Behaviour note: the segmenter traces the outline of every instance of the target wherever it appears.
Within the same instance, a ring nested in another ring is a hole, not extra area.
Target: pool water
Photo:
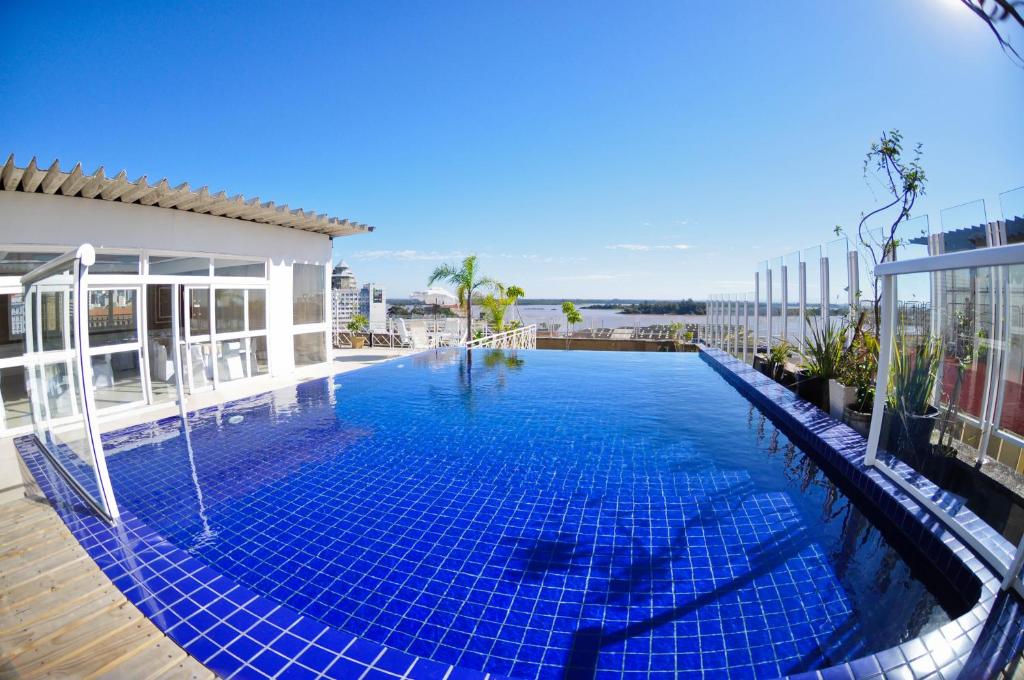
[[[949,614],[885,538],[810,459],[696,354],[534,351],[432,351],[202,412],[191,417],[189,438],[177,418],[107,436],[108,462],[118,500],[176,545],[265,596],[352,634],[442,662],[522,678],[618,676],[767,677],[825,667],[897,644],[948,622]]]

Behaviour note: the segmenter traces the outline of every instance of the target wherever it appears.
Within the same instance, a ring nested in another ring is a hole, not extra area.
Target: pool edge
[[[757,407],[795,431],[807,454],[819,456],[874,503],[898,531],[919,547],[922,556],[943,572],[953,568],[958,574],[950,580],[965,588],[970,587],[969,579],[977,579],[981,595],[971,610],[928,634],[841,665],[789,676],[793,678],[881,678],[888,674],[917,678],[934,677],[990,677],[992,667],[999,670],[1020,650],[1024,608],[1015,596],[1001,592],[999,576],[972,550],[925,509],[874,468],[863,465],[867,443],[861,435],[719,348],[701,348],[699,356]],[[1008,564],[1015,548],[964,506],[957,513],[958,520],[978,529],[979,536],[998,555],[1004,555]],[[901,462],[895,466],[897,472],[928,493],[930,497],[941,499],[944,493]],[[991,623],[989,619],[993,610],[998,612]]]

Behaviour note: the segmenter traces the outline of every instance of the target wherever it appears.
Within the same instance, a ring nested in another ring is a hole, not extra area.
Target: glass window
[[[269,367],[266,335],[250,338],[250,354],[249,358],[250,366],[250,375],[256,376],[268,373]]]
[[[249,330],[262,330],[266,328],[266,291],[262,289],[248,289],[248,304]]]
[[[324,323],[325,319],[325,267],[321,265],[294,263],[293,268],[293,324],[300,324]]]
[[[25,318],[24,314],[25,308],[23,295],[17,294],[5,294],[0,296],[0,358],[8,358],[20,356],[24,353],[25,329]]]
[[[209,258],[176,256],[149,256],[149,274],[154,275],[197,276],[209,276],[209,268],[210,262]]]
[[[0,276],[21,276],[42,265],[60,255],[64,251],[41,252],[16,252],[0,251]]]
[[[8,429],[31,424],[31,409],[28,397],[27,387],[28,373],[26,368],[21,366],[0,369],[0,399],[2,399],[5,417],[5,425]]]
[[[42,291],[38,299],[38,307],[36,313],[40,315],[39,322],[41,326],[42,346],[42,351],[50,351],[74,348],[74,338],[71,332],[68,316],[69,312],[66,303],[68,293],[64,291]],[[34,345],[39,348],[38,338]]]
[[[140,369],[140,353],[136,350],[96,355],[91,357],[92,362],[93,384],[96,403],[98,408],[107,408],[142,401],[144,397]]]
[[[229,382],[246,377],[246,363],[247,345],[246,340],[242,338],[217,342],[217,357],[218,379],[222,382]]]
[[[136,289],[103,289],[89,291],[89,339],[91,347],[114,345],[125,343],[136,342],[138,337]]]
[[[214,266],[215,276],[236,277],[252,277],[265,278],[266,274],[264,261],[218,258],[214,260]]]
[[[296,334],[294,337],[294,362],[296,366],[301,366],[319,363],[326,361],[326,339],[324,333],[317,332],[313,333]]]
[[[90,274],[130,274],[137,275],[139,272],[139,256],[135,255],[105,254],[99,253],[96,257],[96,263],[88,269]]]
[[[210,297],[208,288],[192,288],[188,290],[190,298],[189,319],[189,328],[190,334],[194,336],[203,335],[208,335],[210,332]]]
[[[216,333],[224,333],[237,332],[245,330],[245,314],[244,289],[219,289],[215,291],[216,311]]]

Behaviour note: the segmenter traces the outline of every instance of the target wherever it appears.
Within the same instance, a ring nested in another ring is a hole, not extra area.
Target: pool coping
[[[841,665],[789,676],[801,680],[809,679],[905,677],[909,678],[956,677],[963,671],[968,677],[989,677],[991,672],[1000,670],[1014,653],[1019,653],[1024,610],[1015,594],[1000,592],[1000,577],[986,562],[933,515],[876,468],[865,465],[866,441],[861,435],[784,387],[721,349],[701,347],[700,356],[760,410],[793,431],[802,449],[823,459],[875,505],[907,539],[917,546],[922,556],[963,593],[980,586],[980,597],[969,611],[928,634]],[[944,491],[899,460],[883,452],[879,454],[894,471],[939,505],[956,509],[954,516],[1007,566],[1012,559],[1015,547],[965,506],[957,497]]]
[[[169,542],[125,508],[117,525],[110,525],[88,508],[51,464],[31,434],[14,440],[20,454],[44,494],[87,553],[132,603],[178,645],[214,673],[227,678],[409,678],[413,680],[466,680],[495,679],[500,676],[426,659],[343,632],[268,599],[226,577]],[[961,566],[962,578],[979,580],[983,596],[968,613],[923,637],[843,665],[791,676],[795,678],[873,678],[902,673],[904,677],[952,677],[962,668],[978,644],[997,599],[999,580],[970,550],[879,473],[857,462],[857,441],[862,461],[864,442],[859,435],[722,351],[702,349],[701,356],[765,413],[802,429],[820,445],[811,447],[816,453],[843,461],[876,489],[872,499],[903,510],[905,529],[912,526],[920,537],[931,536],[948,554],[947,567]],[[1020,626],[1020,608],[1003,608],[997,632],[985,639],[998,642]],[[248,402],[257,395],[189,412],[190,418]],[[1002,650],[1005,645],[986,648]]]

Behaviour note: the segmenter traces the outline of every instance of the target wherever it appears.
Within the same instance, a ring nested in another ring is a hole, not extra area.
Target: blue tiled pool
[[[108,463],[119,502],[177,545],[241,584],[340,630],[433,660],[496,674],[530,678],[611,676],[770,677],[828,666],[892,646],[938,627],[960,612],[958,602],[939,602],[884,537],[803,452],[696,354],[475,351],[472,358],[454,350],[426,353],[201,413],[186,439],[177,419],[107,437]]]

